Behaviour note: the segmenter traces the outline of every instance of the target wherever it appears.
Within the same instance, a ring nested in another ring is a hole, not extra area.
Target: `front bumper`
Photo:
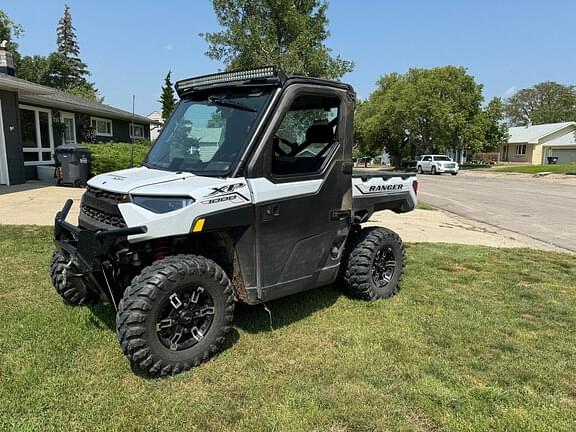
[[[102,262],[113,248],[117,241],[125,238],[130,235],[146,233],[147,229],[145,226],[107,230],[92,230],[80,228],[65,221],[73,202],[70,198],[66,202],[62,210],[57,213],[55,217],[54,230],[54,241],[57,248],[66,256],[76,261],[83,271],[90,272],[96,272],[101,270]]]
[[[440,166],[437,167],[437,172],[440,173],[456,173],[460,170],[459,169],[458,167],[451,168]]]
[[[146,233],[147,229],[145,226],[107,230],[93,230],[80,228],[65,221],[73,202],[70,198],[65,204],[62,210],[56,214],[54,228],[54,242],[57,248],[63,255],[80,272],[70,275],[77,278],[82,278],[82,282],[93,291],[97,293],[103,298],[108,298],[117,309],[119,295],[113,281],[106,276],[106,268],[113,267],[110,263],[114,258],[112,253],[119,241],[125,240],[130,235]]]

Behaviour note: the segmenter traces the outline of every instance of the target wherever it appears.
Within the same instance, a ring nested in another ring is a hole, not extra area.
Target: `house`
[[[88,141],[105,142],[128,142],[134,139],[150,139],[150,126],[154,121],[132,113],[31,82],[14,77],[14,72],[11,55],[4,47],[0,46],[0,184],[9,185],[21,184],[27,180],[37,178],[36,167],[40,165],[54,165],[54,149],[64,143],[76,143]]]
[[[508,143],[501,147],[500,152],[502,161],[530,164],[547,164],[547,157],[558,157],[558,163],[568,163],[576,161],[576,122],[565,122],[561,123],[557,123],[518,127],[513,127],[509,129],[509,136]]]
[[[161,129],[163,128],[164,120],[161,113],[157,111],[154,111],[145,117],[149,118],[153,122],[150,127],[150,140],[155,141],[159,135]]]

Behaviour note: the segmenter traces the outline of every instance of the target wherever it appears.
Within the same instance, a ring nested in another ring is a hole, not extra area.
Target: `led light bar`
[[[237,81],[247,81],[257,79],[275,78],[276,77],[280,78],[280,72],[273,66],[267,66],[265,67],[248,70],[218,73],[196,77],[179,81],[176,84],[176,89],[179,94],[187,90],[202,87]]]

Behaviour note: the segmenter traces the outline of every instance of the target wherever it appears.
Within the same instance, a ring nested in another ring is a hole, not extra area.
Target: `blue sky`
[[[466,67],[484,87],[485,98],[508,96],[518,89],[549,79],[566,84],[576,84],[576,57],[573,52],[576,41],[576,2],[555,0],[543,1],[523,0],[422,0],[405,1],[331,0],[329,10],[331,36],[326,44],[335,52],[356,63],[355,70],[343,78],[353,85],[361,98],[367,97],[374,89],[377,78],[384,73],[404,72],[411,67],[432,67],[450,64]],[[79,39],[82,59],[88,64],[92,77],[108,104],[130,110],[132,94],[136,94],[136,112],[143,114],[159,109],[158,99],[165,74],[170,69],[175,80],[211,72],[223,67],[220,63],[210,60],[204,55],[207,45],[198,34],[219,29],[209,0],[175,0],[162,2],[145,0],[88,1],[68,0]],[[25,33],[19,42],[21,54],[46,54],[55,49],[55,29],[64,7],[64,1],[48,0],[5,0],[0,8],[24,27]]]

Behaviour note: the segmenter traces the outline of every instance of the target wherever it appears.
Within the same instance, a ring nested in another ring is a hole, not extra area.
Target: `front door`
[[[431,170],[432,162],[432,156],[425,156],[422,160],[421,164],[423,172],[424,171],[429,171]]]
[[[4,132],[4,128],[2,112],[2,106],[0,100],[0,184],[5,185],[9,185],[9,176],[7,160],[6,151],[6,142]]]
[[[272,125],[270,136],[264,142],[266,146],[262,154],[265,159],[264,177],[248,179],[254,196],[257,231],[257,267],[262,300],[268,300],[312,288],[332,282],[337,275],[343,244],[347,236],[352,207],[351,172],[350,137],[345,133],[352,128],[345,124],[349,117],[346,92],[312,86],[297,86],[292,91],[289,87],[285,95],[281,114]]]
[[[76,139],[75,118],[73,113],[65,112],[61,112],[61,120],[64,126],[63,131],[63,143],[68,144],[76,144]]]

